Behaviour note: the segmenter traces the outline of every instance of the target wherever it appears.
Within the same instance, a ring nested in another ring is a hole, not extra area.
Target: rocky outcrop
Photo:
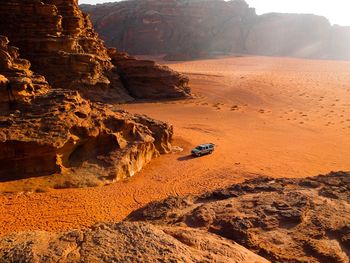
[[[77,92],[55,90],[45,95],[37,97],[29,104],[18,105],[17,112],[0,117],[0,162],[1,166],[0,179],[7,180],[25,178],[33,176],[48,175],[56,173],[80,173],[91,174],[101,180],[109,182],[131,176],[138,171],[153,158],[159,154],[169,151],[169,144],[164,144],[163,137],[170,141],[172,136],[172,127],[164,123],[153,121],[152,125],[147,126],[147,118],[140,116],[133,116],[123,111],[113,112],[103,105],[92,104],[81,98]]]
[[[182,60],[200,58],[224,54],[244,54],[278,56],[289,56],[306,58],[337,59],[349,59],[350,48],[348,44],[350,36],[349,27],[332,26],[326,18],[309,14],[284,14],[274,13],[258,16],[253,8],[249,8],[246,2],[242,0],[225,1],[221,0],[207,0],[203,1],[191,0],[166,0],[162,1],[144,0],[133,0],[97,5],[82,5],[83,10],[90,14],[95,28],[109,45],[132,54],[164,55],[167,60]]]
[[[178,226],[204,230],[221,236],[238,243],[269,260],[276,262],[349,262],[350,256],[350,173],[339,172],[313,178],[299,179],[284,179],[258,178],[236,185],[199,196],[182,198],[170,198],[164,201],[153,203],[131,214],[127,220],[138,221],[146,221],[153,224],[165,226]]]
[[[12,44],[19,48],[22,56],[31,62],[33,70],[45,76],[51,85],[55,88],[76,89],[91,99],[98,100],[128,101],[132,99],[123,88],[117,77],[110,74],[113,67],[105,47],[93,29],[88,17],[79,10],[77,0],[64,1],[60,0],[38,0],[32,1],[8,0],[2,2],[0,8],[0,34],[6,35],[10,40]]]
[[[239,245],[202,231],[194,231],[190,229],[158,227],[143,223],[125,223],[117,224],[99,224],[86,231],[74,231],[58,234],[42,232],[15,234],[0,239],[0,262],[38,262],[42,263],[61,262],[155,262],[213,262],[262,263],[267,261]]]
[[[126,53],[118,52],[114,49],[109,49],[109,54],[112,59],[112,63],[116,66],[117,71],[124,86],[133,97],[139,99],[153,99],[176,98],[181,98],[190,97],[189,78],[172,70],[166,66],[162,66],[150,60],[139,60],[131,56]]]
[[[173,131],[172,126],[162,122],[153,120],[145,116],[129,114],[121,110],[113,111],[106,105],[99,103],[92,103],[82,98],[78,92],[70,90],[51,89],[45,78],[32,72],[29,61],[19,58],[18,49],[8,45],[7,37],[0,37],[0,106],[2,110],[0,117],[0,181],[11,180],[53,174],[72,175],[83,180],[90,178],[96,180],[93,184],[106,183],[132,176],[159,154],[169,152]],[[75,187],[72,183],[68,182],[63,187]]]
[[[161,201],[152,203],[133,213],[122,223],[104,223],[98,224],[84,231],[75,230],[64,233],[51,233],[43,231],[13,234],[0,238],[0,262],[9,262],[151,262],[270,262],[338,262],[349,262],[350,234],[350,173],[339,172],[313,178],[297,179],[284,179],[258,178],[223,189],[197,196],[189,196],[184,198],[174,197]]]

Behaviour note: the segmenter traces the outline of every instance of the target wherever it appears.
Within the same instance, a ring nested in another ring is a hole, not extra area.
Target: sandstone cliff
[[[145,116],[129,114],[123,111],[113,111],[103,104],[90,102],[82,98],[77,91],[51,89],[44,77],[33,73],[30,69],[30,62],[19,57],[18,49],[8,45],[7,37],[0,36],[0,106],[1,110],[0,121],[0,181],[26,178],[36,176],[58,174],[67,175],[72,174],[83,180],[89,177],[95,179],[95,184],[101,183],[107,183],[134,175],[153,158],[161,153],[166,153],[170,150],[173,131],[171,126],[165,123],[153,120]],[[67,183],[66,187],[74,186]]]
[[[95,28],[109,45],[133,54],[149,54],[154,55],[165,54],[167,59],[174,60],[181,60],[225,54],[242,54],[301,57],[306,58],[343,59],[349,59],[350,33],[347,27],[332,26],[326,18],[314,15],[290,14],[283,14],[273,13],[260,16],[242,0],[227,1],[219,0],[207,0],[203,1],[189,0],[185,1],[177,0],[154,1],[150,0],[132,0],[93,6],[89,5],[82,5],[83,10],[90,14]]]
[[[350,197],[349,193],[350,173],[333,173],[329,175],[303,179],[281,179],[259,178],[199,196],[190,196],[185,198],[173,197],[159,202],[155,202],[133,213],[123,223],[104,223],[98,224],[84,231],[75,230],[64,233],[51,233],[42,231],[13,234],[0,238],[0,262],[162,262],[269,262],[342,262],[349,262],[350,234]]]

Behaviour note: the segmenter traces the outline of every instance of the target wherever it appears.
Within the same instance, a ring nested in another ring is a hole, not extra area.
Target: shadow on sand
[[[197,157],[190,155],[186,155],[188,156],[183,156],[176,159],[179,161],[186,161],[197,158]]]

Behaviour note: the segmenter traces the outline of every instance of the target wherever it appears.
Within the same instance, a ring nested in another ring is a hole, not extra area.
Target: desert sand
[[[42,193],[25,192],[7,193],[13,191],[20,185],[26,185],[28,189],[48,179],[47,177],[0,184],[0,208],[1,234],[17,231],[32,230],[65,230],[73,228],[83,228],[100,221],[120,221],[132,211],[154,200],[159,200],[171,195],[180,195],[195,194],[227,186],[245,179],[263,175],[274,177],[304,177],[327,173],[333,170],[350,170],[350,160],[347,155],[350,148],[350,62],[324,61],[281,58],[255,57],[227,57],[217,59],[166,63],[173,69],[186,74],[190,77],[194,98],[180,101],[148,102],[123,105],[117,106],[133,113],[146,114],[154,118],[166,121],[174,125],[175,137],[173,145],[180,147],[184,150],[159,157],[138,174],[128,180],[102,187],[79,189],[46,190]],[[212,142],[218,146],[213,154],[194,159],[188,154],[191,148],[203,142]]]

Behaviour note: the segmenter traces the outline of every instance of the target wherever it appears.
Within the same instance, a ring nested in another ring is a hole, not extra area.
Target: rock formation
[[[29,102],[34,96],[46,93],[50,88],[44,77],[33,73],[30,69],[30,62],[26,60],[19,58],[18,49],[8,45],[9,41],[6,37],[0,35],[0,75],[0,99],[0,109],[2,113],[8,110],[11,103],[15,103],[16,100]],[[7,83],[11,83],[9,87]]]
[[[7,37],[0,36],[0,106],[2,110],[0,117],[0,180],[11,180],[36,176],[56,174],[67,174],[82,175],[82,178],[89,176],[97,181],[105,183],[131,176],[138,171],[154,157],[170,150],[173,131],[171,125],[153,120],[145,116],[129,114],[123,111],[113,111],[103,104],[92,103],[82,98],[77,91],[55,89],[51,89],[44,77],[31,72],[29,61],[19,58],[18,49],[8,45]]]
[[[7,262],[165,262],[270,262],[338,262],[349,262],[350,234],[350,173],[339,172],[313,178],[299,179],[283,179],[259,178],[199,196],[189,196],[184,198],[172,197],[162,201],[152,203],[133,213],[121,223],[100,223],[86,230],[74,230],[64,233],[51,233],[43,231],[13,234],[0,238],[0,262]]]
[[[127,101],[131,99],[121,85],[117,77],[109,75],[113,67],[108,56],[107,51],[102,42],[94,31],[88,17],[81,12],[76,0],[65,1],[59,0],[38,0],[32,1],[9,0],[1,2],[0,11],[0,33],[8,37],[13,45],[19,48],[22,56],[31,62],[33,70],[45,76],[49,82],[55,88],[76,89],[93,100],[112,99],[119,101]]]
[[[332,26],[326,18],[314,15],[272,13],[258,16],[253,8],[249,8],[246,2],[242,0],[225,1],[221,0],[207,0],[203,1],[191,0],[166,0],[162,1],[144,0],[132,0],[96,5],[82,5],[83,10],[90,14],[95,27],[109,46],[134,54],[166,55],[165,58],[171,60],[182,60],[226,54],[242,54],[301,57],[306,58],[337,59],[349,59],[350,47],[350,33],[348,27]]]
[[[137,62],[130,58],[117,61],[115,52],[113,61],[118,67],[114,66],[103,43],[93,29],[88,16],[80,11],[77,0],[64,1],[60,0],[5,0],[0,6],[0,33],[7,35],[0,37],[0,180],[11,180],[53,174],[72,175],[80,179],[93,178],[94,184],[105,183],[131,176],[156,156],[170,151],[173,131],[171,125],[139,115],[132,115],[120,110],[113,111],[106,105],[90,101],[123,102],[133,100],[131,93],[138,98],[144,99],[184,97],[188,96],[188,78],[150,62]],[[117,71],[123,72],[124,86]],[[67,182],[66,187],[74,186]]]
[[[102,105],[92,104],[81,98],[77,92],[54,90],[45,95],[36,97],[30,104],[19,105],[17,112],[0,117],[0,162],[1,166],[0,173],[0,179],[7,180],[60,173],[90,174],[101,180],[109,182],[131,176],[138,171],[153,158],[161,152],[164,153],[169,151],[169,142],[172,136],[172,127],[163,123],[153,121],[154,124],[147,126],[147,119],[141,116],[133,116],[123,111],[113,112]]]
[[[192,262],[213,262],[262,263],[267,261],[239,245],[216,236],[200,231],[195,231],[188,229],[177,228],[157,227],[150,224],[140,223],[126,223],[117,224],[99,224],[86,231],[72,231],[60,234],[41,232],[14,234],[0,239],[0,262],[38,262],[42,263],[61,262],[71,263],[76,262]]]
[[[114,49],[109,49],[109,54],[112,59],[112,63],[116,66],[117,71],[120,76],[121,81],[132,97],[139,99],[153,99],[176,98],[181,98],[190,97],[189,78],[172,70],[168,67],[159,65],[153,61],[147,60],[139,60],[131,56],[126,53],[118,52]]]
[[[127,220],[136,221],[146,221],[153,224],[165,226],[178,226],[204,230],[221,236],[238,243],[269,260],[276,262],[349,262],[350,256],[350,173],[339,172],[313,178],[299,179],[286,179],[258,178],[214,192],[195,197],[177,198],[170,198],[164,201],[153,203],[131,214]]]

